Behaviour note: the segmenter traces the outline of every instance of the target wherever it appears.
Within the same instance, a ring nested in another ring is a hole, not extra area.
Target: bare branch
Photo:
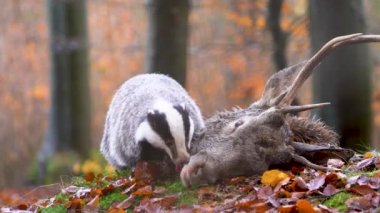
[[[353,34],[334,38],[327,43],[311,58],[307,62],[301,70],[290,87],[286,95],[279,104],[280,106],[289,105],[295,97],[297,91],[311,74],[315,67],[330,53],[337,47],[350,44],[362,43],[375,42],[380,42],[380,35],[363,35],[360,33],[356,33],[358,34]]]

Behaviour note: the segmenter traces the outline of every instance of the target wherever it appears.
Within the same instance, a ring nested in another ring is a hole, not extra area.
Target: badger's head
[[[176,170],[179,172],[183,166],[183,165],[187,163],[189,159],[189,155],[188,150],[190,149],[192,137],[194,132],[194,123],[189,114],[188,110],[184,104],[173,105],[165,101],[159,100],[154,105],[152,109],[148,111],[144,120],[137,129],[135,138],[138,143],[142,143],[143,142],[148,143],[155,148],[163,150],[170,158],[176,166]]]

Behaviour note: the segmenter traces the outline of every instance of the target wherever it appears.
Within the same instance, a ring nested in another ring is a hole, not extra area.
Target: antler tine
[[[317,108],[323,107],[331,104],[327,102],[327,103],[310,104],[306,105],[296,106],[286,106],[282,108],[279,109],[280,112],[285,113],[294,113],[303,111],[310,110]]]
[[[294,98],[296,93],[299,88],[306,80],[311,74],[313,70],[321,61],[325,57],[335,48],[343,45],[350,44],[370,42],[380,42],[380,35],[363,35],[360,33],[356,33],[358,34],[354,34],[343,36],[337,37],[331,40],[327,43],[311,58],[307,62],[302,68],[290,87],[287,94],[281,101],[278,105],[289,105]]]

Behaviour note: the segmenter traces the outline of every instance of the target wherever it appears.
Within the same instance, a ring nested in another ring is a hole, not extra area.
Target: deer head
[[[372,35],[353,34],[335,38],[327,43],[310,59],[276,73],[272,75],[266,84],[262,97],[245,109],[238,108],[228,111],[218,113],[206,120],[206,127],[194,135],[190,161],[182,170],[181,177],[183,184],[187,186],[205,183],[211,184],[220,179],[230,177],[242,175],[259,175],[266,171],[269,167],[294,161],[316,169],[328,170],[328,168],[313,163],[304,157],[312,158],[313,154],[322,153],[329,157],[334,156],[346,161],[354,154],[351,150],[339,148],[337,134],[322,123],[311,120],[303,123],[296,117],[288,116],[289,113],[303,111],[325,106],[330,103],[323,103],[295,106],[290,105],[296,95],[297,91],[310,75],[315,67],[335,48],[343,45],[366,42],[380,42],[380,36]],[[312,145],[293,140],[293,128],[297,124],[300,129],[301,137],[303,133],[311,135],[322,135],[316,145]]]

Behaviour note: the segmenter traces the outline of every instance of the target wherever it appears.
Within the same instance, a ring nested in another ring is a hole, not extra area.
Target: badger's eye
[[[245,122],[241,120],[240,120],[236,122],[234,126],[236,128],[240,126]]]

